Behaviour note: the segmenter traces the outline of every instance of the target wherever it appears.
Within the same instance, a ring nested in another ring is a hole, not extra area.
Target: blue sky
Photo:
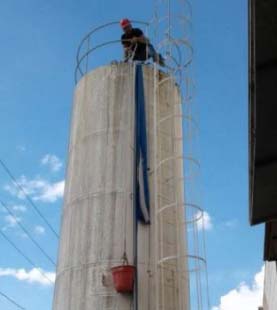
[[[0,53],[1,74],[0,79],[0,138],[1,142],[0,157],[30,194],[41,211],[57,231],[59,231],[62,191],[67,154],[68,134],[73,91],[76,49],[82,37],[93,27],[125,17],[140,20],[150,20],[153,10],[149,1],[104,0],[100,1],[72,0],[53,1],[31,0],[25,1],[11,0],[1,2],[0,36],[2,41]],[[235,289],[241,299],[240,283],[245,281],[245,286],[254,294],[253,283],[255,275],[262,269],[263,227],[250,227],[248,223],[247,108],[248,104],[247,91],[247,0],[224,1],[220,0],[205,1],[192,0],[193,17],[192,38],[194,50],[193,67],[193,77],[196,83],[195,103],[198,107],[200,131],[201,193],[202,206],[210,215],[211,227],[206,232],[211,304],[221,310],[230,310],[219,299]],[[29,310],[45,310],[51,308],[53,285],[47,285],[40,274],[30,266],[0,235],[1,252],[0,261],[0,290],[14,299]],[[0,168],[0,198],[12,208],[18,219],[51,256],[56,259],[58,242],[55,237],[26,201],[15,196],[8,176]],[[45,272],[54,272],[53,267],[30,242],[5,211],[1,209],[0,220],[3,231]],[[4,310],[17,309],[0,296],[0,308]],[[117,39],[120,35],[120,28],[110,34]]]

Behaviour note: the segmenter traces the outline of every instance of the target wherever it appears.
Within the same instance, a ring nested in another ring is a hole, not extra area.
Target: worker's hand
[[[133,39],[132,37],[130,41],[131,43],[132,44],[136,44],[138,42],[138,38],[137,37],[133,37]]]

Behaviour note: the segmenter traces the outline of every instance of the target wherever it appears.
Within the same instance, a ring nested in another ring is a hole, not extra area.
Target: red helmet
[[[124,28],[127,26],[131,25],[131,23],[129,19],[125,18],[126,19],[122,19],[120,22],[121,27]]]

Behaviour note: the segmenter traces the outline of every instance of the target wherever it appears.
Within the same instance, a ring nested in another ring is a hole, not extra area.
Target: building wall
[[[265,276],[264,289],[263,306],[263,310],[276,310],[277,300],[277,266],[276,262],[266,262],[265,265]]]

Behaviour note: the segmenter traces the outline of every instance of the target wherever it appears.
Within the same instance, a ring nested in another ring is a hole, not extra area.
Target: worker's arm
[[[128,60],[130,53],[130,48],[128,47],[124,47],[124,60]]]
[[[143,35],[137,37],[133,37],[131,40],[131,42],[132,44],[141,43],[149,44],[149,39],[147,38]]]
[[[126,39],[124,35],[122,35],[121,38],[121,42],[123,47],[123,51],[124,55],[123,54],[124,60],[125,61],[127,61],[129,59],[132,47],[132,44],[130,39]]]
[[[150,43],[149,40],[144,34],[142,30],[138,28],[134,28],[133,31],[133,38],[131,40],[131,44],[135,44],[140,43],[148,44]]]

